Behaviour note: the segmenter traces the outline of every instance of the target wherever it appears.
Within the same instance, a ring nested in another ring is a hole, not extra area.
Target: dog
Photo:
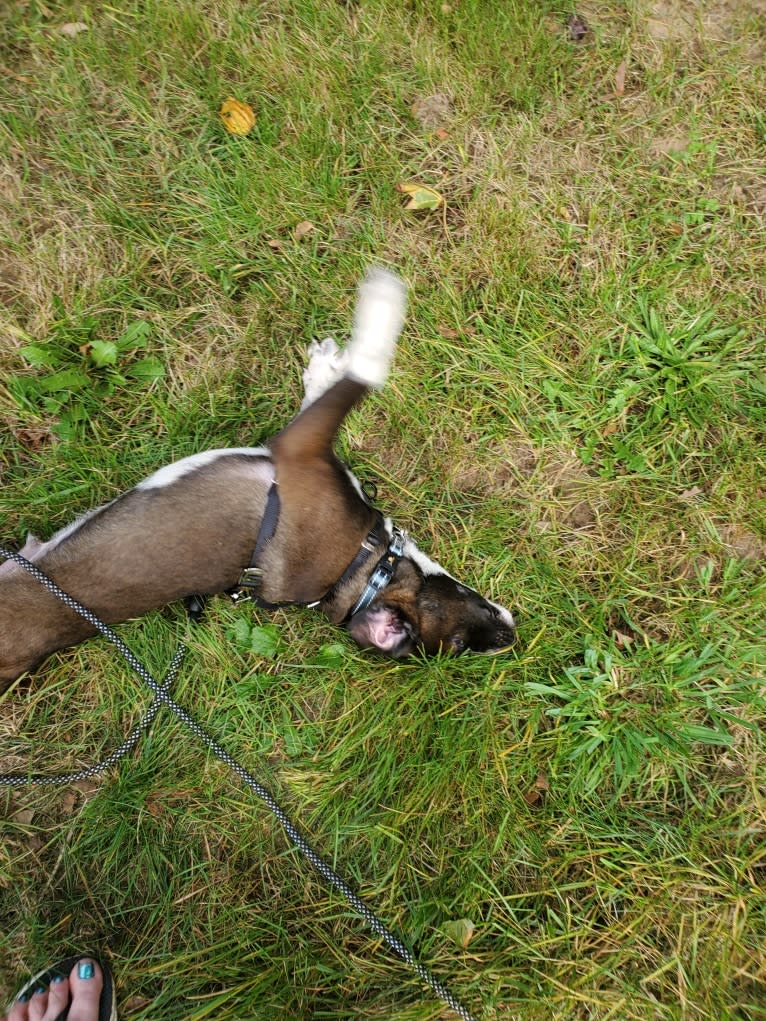
[[[514,621],[511,612],[458,582],[376,509],[355,477],[333,452],[333,443],[346,415],[371,389],[383,387],[404,319],[406,295],[402,280],[388,271],[373,268],[360,286],[351,341],[342,354],[331,339],[312,345],[304,377],[306,396],[298,416],[265,447],[220,449],[193,455],[164,467],[106,505],[88,513],[43,542],[30,536],[20,553],[109,625],[189,596],[229,592],[236,598],[251,596],[262,606],[309,605],[344,627],[359,645],[398,659],[414,652],[499,652],[514,643]],[[78,643],[95,633],[95,629],[30,576],[21,565],[10,559],[0,565],[0,683],[4,687],[58,649]]]

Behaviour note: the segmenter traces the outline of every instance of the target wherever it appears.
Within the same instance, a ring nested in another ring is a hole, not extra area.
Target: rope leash
[[[375,914],[341,876],[315,851],[268,790],[248,772],[171,697],[168,688],[176,675],[185,651],[182,646],[175,654],[163,684],[158,683],[117,634],[89,610],[61,589],[32,562],[0,545],[0,556],[15,561],[72,610],[84,618],[114,645],[131,667],[153,692],[155,697],[146,714],[123,744],[102,762],[78,772],[55,777],[17,774],[0,776],[0,785],[17,787],[30,783],[38,784],[49,783],[60,785],[95,775],[116,762],[132,748],[147,729],[161,707],[167,707],[193,733],[196,738],[230,768],[267,806],[280,823],[293,844],[328,883],[343,894],[347,901],[382,941],[408,965],[432,991],[465,1021],[478,1021],[431,972],[417,960],[406,946]]]

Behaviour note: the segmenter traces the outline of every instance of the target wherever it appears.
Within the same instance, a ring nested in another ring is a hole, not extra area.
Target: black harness
[[[376,509],[376,521],[361,544],[360,548],[341,576],[320,599],[308,602],[288,601],[269,603],[260,596],[264,575],[260,562],[266,548],[274,536],[278,525],[280,510],[278,484],[275,478],[269,490],[263,516],[249,564],[244,568],[236,586],[227,592],[234,603],[251,600],[263,609],[271,610],[293,605],[304,605],[310,608],[317,608],[331,600],[335,595],[385,542],[387,536],[383,516]],[[375,597],[386,588],[393,577],[397,566],[403,555],[406,533],[394,526],[390,541],[375,567],[361,595],[341,623],[345,623],[356,613],[367,608]]]

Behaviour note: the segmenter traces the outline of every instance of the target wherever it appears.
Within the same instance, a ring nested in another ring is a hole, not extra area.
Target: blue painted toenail
[[[46,987],[42,986],[38,986],[34,991],[34,995],[37,995],[42,994],[46,992]]]
[[[78,977],[83,980],[92,979],[95,974],[94,965],[90,962],[80,962],[78,965]]]
[[[29,1000],[29,996],[27,993],[23,993],[19,995],[18,1000],[19,1001],[16,1002],[25,1003]]]
[[[55,975],[52,980],[53,984],[59,984],[65,981],[66,977],[67,976]]]

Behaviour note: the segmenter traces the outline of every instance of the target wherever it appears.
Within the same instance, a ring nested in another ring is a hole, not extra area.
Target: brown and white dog
[[[128,492],[72,523],[44,543],[31,536],[21,552],[64,589],[109,624],[122,621],[188,595],[253,590],[264,605],[296,603],[317,607],[333,622],[344,625],[358,644],[397,658],[419,649],[430,655],[443,651],[497,652],[511,645],[514,637],[512,613],[457,582],[373,507],[355,478],[333,453],[333,442],[347,413],[372,388],[384,385],[404,317],[406,289],[398,277],[377,268],[362,283],[351,342],[341,355],[331,339],[312,345],[305,377],[306,396],[299,415],[265,447],[220,449],[194,455],[160,469]],[[81,641],[96,632],[14,561],[0,563],[0,690],[55,650]]]

